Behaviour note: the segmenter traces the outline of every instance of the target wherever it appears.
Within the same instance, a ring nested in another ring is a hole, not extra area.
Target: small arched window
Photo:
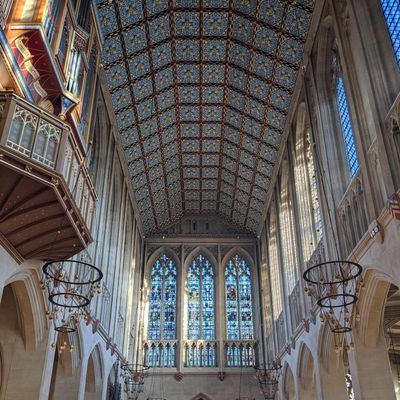
[[[228,262],[225,268],[225,290],[226,312],[226,335],[228,340],[247,339],[254,339],[253,329],[252,293],[251,274],[249,266],[245,259],[237,253]]]
[[[187,298],[188,314],[188,339],[191,340],[203,339],[208,340],[213,340],[215,336],[214,283],[214,270],[210,261],[200,254],[191,263],[188,271],[187,282],[188,300]]]
[[[177,284],[177,269],[172,259],[164,253],[154,264],[151,271],[151,283],[149,309],[148,340],[172,340],[176,338],[176,306]]]
[[[393,47],[397,60],[397,61],[400,66],[400,4],[398,0],[380,0],[383,12],[389,32],[391,39]]]

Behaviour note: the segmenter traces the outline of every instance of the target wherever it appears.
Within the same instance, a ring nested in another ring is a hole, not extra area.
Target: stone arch
[[[365,270],[364,277],[364,286],[361,291],[358,304],[360,317],[359,327],[358,328],[359,336],[365,345],[370,346],[375,346],[382,332],[382,327],[384,311],[388,293],[392,281],[391,277],[381,272],[371,268]]]
[[[151,269],[154,263],[159,257],[165,253],[166,254],[172,258],[177,268],[177,270],[179,275],[180,268],[182,267],[181,264],[180,260],[178,256],[174,251],[174,250],[167,246],[161,246],[151,254],[151,255],[146,263],[145,271],[145,275],[146,279],[149,279],[151,271]]]
[[[104,368],[103,361],[101,355],[101,351],[98,344],[96,345],[90,354],[88,359],[86,375],[85,394],[85,400],[101,400],[102,390],[103,374]]]
[[[193,400],[213,400],[210,397],[201,392],[201,393],[198,394],[191,399]]]
[[[297,374],[299,385],[300,397],[301,399],[306,398],[310,400],[317,399],[316,386],[316,373],[314,357],[311,351],[307,345],[303,341],[299,348],[297,363]]]
[[[79,329],[74,333],[62,338],[67,348],[63,351],[59,351],[60,339],[57,340],[57,344],[54,353],[54,357],[49,396],[49,400],[67,400],[73,398],[78,398],[78,393],[81,370],[81,360],[80,331]],[[68,350],[73,345],[73,351]]]
[[[193,259],[199,255],[199,254],[203,254],[213,265],[215,273],[217,273],[218,263],[218,262],[215,257],[210,250],[203,246],[198,246],[188,254],[185,258],[184,264],[183,268],[184,276],[186,276],[189,266]]]
[[[107,398],[114,399],[119,398],[118,396],[121,392],[121,385],[118,381],[118,368],[119,370],[118,362],[117,362],[112,365],[112,366],[108,375],[107,382],[107,395],[106,393]]]
[[[317,353],[321,364],[328,372],[331,367],[335,365],[336,361],[335,347],[334,338],[334,334],[331,332],[328,324],[321,324],[320,326],[318,338],[318,351]]]
[[[41,316],[35,316],[33,312],[34,308],[33,303],[37,301],[40,305],[39,293],[42,291],[37,289],[28,278],[33,276],[28,272],[25,280],[19,280],[15,277],[9,280],[4,288],[0,304],[0,337],[2,381],[0,392],[0,398],[12,398],[16,400],[23,400],[28,392],[32,398],[39,398],[40,389],[47,350],[47,340],[42,340],[41,327],[36,324],[45,313],[41,310]],[[29,376],[28,380],[23,378]]]
[[[331,15],[326,15],[322,22],[318,34],[318,41],[316,45],[316,58],[315,65],[317,66],[315,71],[316,75],[318,89],[322,90],[324,95],[326,95],[331,91],[330,79],[332,71],[331,70],[331,63],[332,51],[336,38],[334,27],[334,21]]]
[[[282,378],[282,395],[284,400],[294,400],[296,399],[295,392],[295,380],[294,375],[291,368],[287,362],[284,365],[283,369]]]
[[[222,265],[222,269],[224,269],[229,259],[234,255],[238,253],[239,254],[249,263],[252,271],[254,272],[255,270],[255,263],[253,258],[246,250],[239,246],[234,246],[227,252],[223,258],[221,263]]]
[[[45,316],[45,307],[43,291],[41,290],[38,276],[35,270],[24,270],[18,272],[10,277],[5,283],[5,288],[7,285],[11,286],[13,293],[18,304],[18,308],[21,321],[21,332],[25,346],[28,351],[34,351],[42,341],[47,332],[47,322]]]

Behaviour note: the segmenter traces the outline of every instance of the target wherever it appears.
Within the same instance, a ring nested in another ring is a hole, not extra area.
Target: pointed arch
[[[282,378],[282,387],[283,399],[288,400],[295,400],[295,380],[293,372],[289,364],[286,362],[284,365],[283,369]]]
[[[6,281],[4,286],[10,285],[14,294],[20,314],[21,322],[21,334],[27,351],[33,351],[39,346],[45,336],[47,329],[47,321],[45,317],[45,306],[43,292],[40,287],[39,279],[36,271],[28,269],[19,271],[13,275]]]
[[[315,377],[314,379],[315,371],[315,365],[314,358],[311,351],[307,345],[303,341],[300,345],[299,350],[297,361],[297,375],[300,381],[302,388],[309,390],[315,388]]]
[[[225,266],[230,258],[234,255],[237,254],[241,255],[249,264],[252,270],[254,269],[255,265],[254,258],[249,254],[250,253],[240,246],[234,246],[225,254],[222,260],[222,265]]]
[[[85,395],[85,399],[90,400],[101,400],[104,376],[104,365],[100,346],[97,344],[93,349],[90,354],[88,358],[87,369],[86,374]]]
[[[230,252],[226,255],[231,255],[224,263],[225,310],[226,328],[226,337],[228,340],[249,339],[253,339],[254,335],[252,298],[253,300],[252,269],[248,262],[248,259],[241,254],[240,247],[235,252]]]
[[[200,393],[192,398],[192,400],[213,400],[210,397],[201,392],[202,393]]]
[[[190,262],[188,266],[186,278],[187,300],[187,328],[188,330],[187,335],[189,340],[196,340],[200,339],[211,340],[215,340],[215,291],[216,287],[215,282],[215,265],[203,254],[207,254],[207,252],[200,251]]]
[[[212,253],[207,247],[203,246],[198,246],[190,252],[185,258],[183,269],[183,272],[186,277],[190,264],[194,258],[200,254],[202,254],[208,258],[210,262],[214,265],[215,269],[218,264],[218,262],[214,255]]]
[[[176,338],[178,279],[178,273],[176,259],[168,248],[159,248],[151,259],[152,263],[148,265],[148,288],[149,306],[148,319],[147,336],[149,340],[172,340]]]
[[[167,246],[162,246],[158,248],[150,255],[146,263],[145,272],[146,279],[150,277],[151,270],[156,260],[162,256],[164,254],[168,255],[174,262],[178,270],[179,271],[181,267],[181,263],[179,258],[177,254],[176,254],[174,250]]]
[[[375,346],[381,333],[384,311],[390,284],[395,284],[392,278],[388,275],[372,268],[367,268],[364,273],[364,290],[361,291],[358,305],[360,314],[359,331],[359,335],[365,345]]]

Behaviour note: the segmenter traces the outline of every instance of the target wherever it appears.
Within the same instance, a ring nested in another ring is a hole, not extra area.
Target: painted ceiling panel
[[[98,11],[105,40],[103,62],[119,129],[138,206],[146,233],[157,232],[188,214],[199,213],[218,214],[245,230],[256,234],[276,160],[284,125],[299,67],[313,9],[313,0],[97,0]]]

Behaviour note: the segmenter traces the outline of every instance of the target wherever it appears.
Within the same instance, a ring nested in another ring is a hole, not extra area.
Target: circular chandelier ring
[[[61,283],[79,285],[90,285],[99,282],[103,278],[103,274],[101,270],[93,265],[85,262],[72,260],[58,260],[54,261],[51,261],[44,264],[42,269],[45,276],[54,280]],[[56,276],[50,272],[50,268],[52,264],[63,264],[68,263],[87,266],[89,270],[94,271],[98,276],[94,280],[84,281],[69,281]]]
[[[55,327],[54,330],[60,333],[62,333],[67,334],[76,332],[76,329],[72,327],[66,326],[57,326],[59,327]]]
[[[358,298],[357,296],[350,294],[345,293],[341,293],[339,294],[334,294],[325,296],[321,298],[317,301],[317,304],[322,308],[337,308],[346,307],[351,305],[357,302]],[[342,298],[344,300],[341,302],[337,302],[338,298]]]
[[[63,292],[59,293],[55,293],[50,295],[49,297],[49,301],[51,302],[55,305],[60,307],[75,308],[81,308],[86,306],[90,303],[90,299],[82,295],[76,293],[72,293]],[[74,302],[77,304],[69,304],[66,306],[65,302],[62,303],[57,301],[57,297],[69,298],[76,301]]]
[[[355,279],[362,274],[363,267],[357,263],[350,261],[344,261],[336,260],[334,261],[328,261],[320,263],[310,267],[303,273],[303,277],[306,282],[317,285],[323,284],[321,285],[335,285],[351,281]],[[326,266],[332,265],[333,264],[347,264],[351,265],[356,268],[356,272],[348,277],[343,277],[339,280],[329,281],[322,281],[324,282],[313,280],[310,275],[313,271],[319,268]]]

